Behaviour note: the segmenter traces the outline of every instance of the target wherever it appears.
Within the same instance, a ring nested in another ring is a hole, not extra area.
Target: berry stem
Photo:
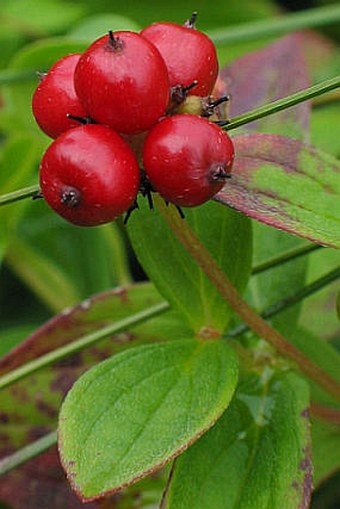
[[[197,19],[198,13],[197,11],[194,11],[191,16],[190,19],[187,20],[184,25],[185,27],[191,29],[195,28],[195,24]]]
[[[329,79],[305,89],[268,104],[255,109],[242,115],[232,118],[223,128],[228,131],[234,129],[251,122],[289,108],[310,99],[340,87],[340,75],[333,78]]]
[[[114,32],[111,30],[109,30],[109,38],[107,44],[108,47],[116,52],[118,52],[122,50],[123,48],[123,42],[120,37],[116,37],[114,36]]]
[[[220,268],[210,253],[194,233],[186,222],[183,222],[177,215],[173,207],[166,208],[162,200],[157,197],[157,206],[161,214],[177,238],[183,245],[192,257],[235,312],[258,336],[264,339],[274,347],[280,354],[293,360],[304,374],[319,385],[332,396],[340,401],[340,384],[326,373],[326,372],[308,358],[282,335],[272,327],[245,302],[224,272]]]
[[[40,188],[36,185],[32,185],[9,193],[3,194],[5,195],[0,196],[0,206],[6,204],[12,203],[26,198],[33,197],[33,198],[40,192]]]

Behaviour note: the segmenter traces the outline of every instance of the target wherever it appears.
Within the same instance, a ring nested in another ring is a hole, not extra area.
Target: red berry
[[[40,183],[43,196],[49,205],[61,216],[72,223],[83,226],[94,226],[112,221],[130,208],[135,200],[139,186],[140,173],[138,164],[133,152],[125,141],[109,127],[94,124],[80,126],[64,133],[52,143],[45,153],[40,166]]]
[[[190,207],[200,205],[214,196],[225,185],[225,180],[230,174],[234,156],[233,143],[227,134],[218,126],[203,118],[194,115],[180,114],[166,118],[151,129],[144,144],[143,159],[145,171],[152,185],[166,200],[179,206]]]
[[[147,39],[157,47],[166,63],[168,70],[170,85],[172,87],[179,85],[187,87],[197,80],[197,84],[186,93],[202,96],[206,96],[210,94],[214,86],[218,72],[218,63],[215,46],[208,36],[199,31],[194,28],[193,24],[187,23],[183,26],[168,22],[152,24],[141,31],[141,35]]]
[[[85,117],[86,113],[76,94],[74,87],[74,71],[81,55],[79,54],[71,54],[57,61],[46,75],[43,75],[40,83],[35,91],[32,100],[32,108],[34,116],[39,126],[45,134],[53,138],[57,137],[63,132],[71,128],[80,126],[78,122],[67,117],[68,113],[76,117]]]
[[[126,30],[103,36],[94,42],[81,57],[75,72],[75,89],[86,110],[88,115],[96,121],[110,126],[119,132],[127,134],[133,134],[149,129],[165,113],[169,100],[169,84],[166,66],[158,50],[148,41],[138,34]]]

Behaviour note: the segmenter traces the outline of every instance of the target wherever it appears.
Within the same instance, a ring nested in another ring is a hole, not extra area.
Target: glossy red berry
[[[144,131],[154,125],[165,112],[169,101],[169,83],[166,65],[158,50],[148,41],[136,33],[128,31],[121,31],[106,35],[95,41],[87,50],[80,59],[75,72],[75,89],[88,115],[99,123],[106,124],[121,133],[132,134]]]
[[[194,115],[180,114],[165,118],[151,129],[145,141],[143,155],[144,169],[152,185],[166,200],[179,206],[190,207],[199,205],[210,199],[224,186],[226,178],[230,176],[234,155],[233,143],[228,135],[218,126],[203,118]]]
[[[157,47],[166,63],[168,70],[170,84],[171,88],[179,84],[187,88],[197,80],[197,84],[186,93],[201,96],[206,96],[210,94],[214,86],[218,73],[218,63],[215,46],[208,36],[197,30],[192,23],[187,23],[183,26],[172,23],[165,22],[163,23],[155,23],[147,27],[141,31],[141,35],[147,39]]]
[[[80,126],[64,133],[52,143],[45,153],[40,166],[40,184],[43,196],[48,204],[61,216],[72,223],[83,226],[93,226],[113,221],[133,205],[139,188],[140,173],[138,164],[133,152],[121,136],[108,127],[94,124]]]
[[[79,54],[71,54],[57,61],[46,75],[42,75],[40,83],[36,89],[32,99],[32,110],[37,123],[44,133],[53,138],[56,138],[63,132],[71,128],[80,126],[78,122],[69,118],[68,114],[77,117],[82,117],[86,116],[85,111],[76,94],[74,87],[74,71],[81,55]]]

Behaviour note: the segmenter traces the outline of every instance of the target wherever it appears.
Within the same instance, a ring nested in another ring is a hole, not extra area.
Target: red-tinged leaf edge
[[[121,315],[114,317],[109,304],[110,300],[114,305],[126,306],[127,311],[126,316],[142,309],[140,304],[143,300],[146,308],[161,301],[161,297],[150,283],[139,283],[131,286],[115,288],[95,295],[85,300],[72,308],[67,308],[47,321],[25,340],[0,359],[0,375],[3,375],[29,361],[35,359],[69,343],[83,335],[91,332],[107,325],[115,319],[121,319]]]
[[[323,223],[327,218],[319,210],[322,205],[326,206],[326,199],[334,205],[329,209],[334,214],[335,193],[339,193],[339,204],[340,196],[338,189],[334,190],[330,181],[340,183],[340,177],[339,166],[336,159],[318,150],[312,146],[296,140],[279,135],[259,134],[249,134],[234,137],[234,142],[236,155],[232,175],[224,187],[214,198],[218,202],[227,205],[252,218],[281,230],[288,232],[325,246],[340,248],[340,218],[333,217],[332,229],[323,228]],[[302,203],[302,199],[306,199],[303,193],[295,192],[296,183],[300,185],[303,177],[306,181],[305,188],[313,196],[308,198],[307,207]],[[273,182],[266,177],[259,181],[257,175],[267,167],[273,174]],[[301,214],[309,215],[308,220],[300,218],[288,209],[293,207]],[[312,190],[312,185],[319,185],[320,190]],[[339,220],[339,228],[334,227]]]

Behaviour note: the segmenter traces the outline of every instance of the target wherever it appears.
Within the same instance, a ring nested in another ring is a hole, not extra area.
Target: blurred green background
[[[107,0],[0,0],[0,195],[38,182],[39,159],[50,140],[39,131],[32,117],[30,105],[32,93],[37,83],[36,71],[46,71],[59,58],[68,53],[81,51],[96,38],[109,30],[125,29],[138,30],[151,23],[159,20],[183,23],[194,11],[198,11],[197,28],[212,33],[218,29],[234,28],[240,24],[259,20],[271,22],[289,12],[340,2],[321,0],[284,1],[266,0],[216,0],[164,1],[114,2]],[[124,230],[119,222],[94,229],[82,229],[67,224],[50,211],[43,202],[25,200],[0,208],[0,356],[44,321],[67,306],[71,306],[97,292],[143,278],[143,273],[131,251]],[[312,142],[333,155],[340,155],[339,135],[334,126],[339,116],[339,105],[332,103],[316,109],[312,117]],[[325,48],[332,48],[333,59],[315,62],[311,67],[313,82],[339,74],[340,58],[334,49],[340,36],[339,23],[316,29],[324,39]],[[248,52],[264,46],[279,35],[217,45],[218,53],[221,66]],[[315,494],[312,508],[335,509],[340,507],[338,481],[334,479]],[[309,278],[316,276],[338,263],[338,255],[331,250],[311,258]],[[312,301],[312,306],[322,306],[326,317],[331,316],[328,297],[334,294],[334,286],[327,289]],[[336,326],[332,317],[320,330],[315,323],[317,333],[325,332],[326,339],[334,339]],[[306,324],[314,314],[308,306],[304,310]]]

